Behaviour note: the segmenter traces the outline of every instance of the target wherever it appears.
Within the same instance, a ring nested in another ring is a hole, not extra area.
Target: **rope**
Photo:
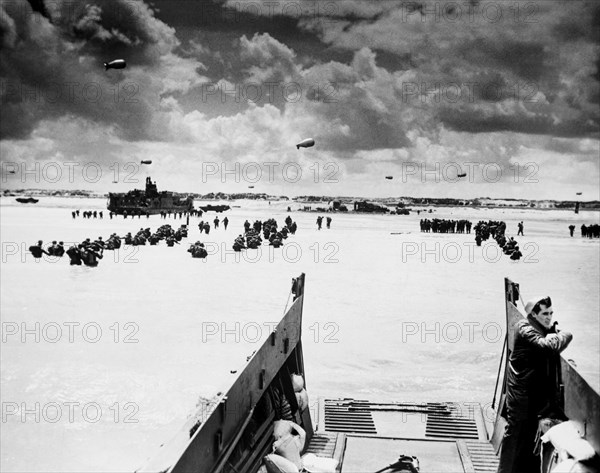
[[[496,398],[497,394],[497,390],[500,376],[504,355],[507,344],[507,338],[508,334],[506,334],[505,337],[500,361],[497,376],[494,392],[494,395],[492,403],[492,410],[495,406]]]
[[[502,351],[501,357],[498,370],[496,382],[494,391],[494,395],[492,403],[492,407],[494,409],[497,395],[497,391],[502,365],[503,360],[507,345],[508,337],[508,330],[505,336]],[[525,303],[522,296],[521,292],[519,290],[519,299],[523,307],[525,312]]]
[[[291,293],[292,295],[292,290],[289,291],[288,296],[283,313],[283,315],[284,317],[287,311],[287,307],[290,299]]]
[[[520,301],[523,306],[524,312],[525,310],[526,305],[520,292],[519,293],[519,297]]]

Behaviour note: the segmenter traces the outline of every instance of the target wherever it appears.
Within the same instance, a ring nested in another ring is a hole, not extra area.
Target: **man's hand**
[[[552,333],[548,334],[545,338],[549,345],[555,350],[561,352],[569,345],[572,340],[573,336],[570,332],[561,332],[559,333]]]

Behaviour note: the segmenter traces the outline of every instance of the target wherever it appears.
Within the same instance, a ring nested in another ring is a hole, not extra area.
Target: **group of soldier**
[[[43,254],[51,256],[56,256],[60,257],[65,254],[64,241],[56,242],[58,241],[53,241],[51,245],[46,249],[43,248],[43,241],[39,240],[37,244],[29,247],[29,250],[35,258],[41,258]]]
[[[205,248],[204,244],[199,241],[198,241],[193,244],[190,247],[187,251],[190,252],[193,258],[205,258],[208,254],[206,249]]]
[[[188,230],[186,225],[182,224],[179,229],[175,230],[168,223],[158,228],[154,234],[149,228],[144,229],[142,228],[133,236],[130,231],[124,238],[126,244],[135,246],[142,245],[146,245],[146,241],[152,246],[156,246],[160,240],[165,240],[167,246],[172,247],[180,242],[184,238],[188,236]]]
[[[155,246],[160,240],[165,240],[167,246],[172,247],[188,235],[187,225],[182,225],[177,231],[167,224],[158,228],[153,234],[149,228],[142,228],[135,234],[128,232],[125,236],[120,237],[114,233],[105,241],[100,237],[92,242],[89,238],[79,244],[75,244],[65,251],[63,242],[54,242],[46,250],[43,246],[43,241],[39,241],[37,245],[30,246],[29,250],[35,258],[40,258],[44,255],[57,256],[69,255],[71,265],[78,265],[97,266],[100,259],[102,259],[104,250],[114,250],[121,247],[121,238],[125,244],[134,246],[150,244]],[[207,254],[204,244],[199,241],[191,245],[188,251],[195,257],[205,258]],[[190,212],[173,212],[174,218],[192,215],[202,216],[203,210],[194,210]],[[83,218],[103,218],[103,211],[83,211]],[[216,229],[221,222],[226,230],[230,219],[226,217],[220,222],[218,215],[213,222]],[[208,222],[200,221],[199,230],[208,234],[211,226]],[[163,219],[171,216],[171,211],[164,211],[160,214]],[[76,210],[72,212],[73,219],[80,215],[80,210]],[[254,246],[254,241],[250,235],[249,243],[250,247]],[[122,215],[127,219],[127,211]],[[110,212],[110,217],[113,218],[113,212]],[[267,224],[266,228],[270,228]]]
[[[209,234],[210,230],[210,223],[208,222],[200,221],[198,225],[199,229],[201,233],[203,232],[207,234]],[[219,228],[220,221],[218,215],[213,221],[214,227],[215,229]],[[226,216],[222,221],[224,229],[227,230],[228,222],[229,224],[229,220]]]
[[[103,258],[103,254],[104,250],[115,250],[120,248],[122,243],[121,237],[114,233],[105,241],[100,235],[94,242],[89,237],[79,244],[74,244],[66,251],[63,242],[54,241],[46,250],[43,246],[43,241],[38,241],[37,245],[30,246],[29,250],[35,258],[40,258],[45,255],[61,257],[66,254],[69,257],[71,265],[84,265],[94,267],[98,265],[99,260]],[[123,237],[124,243],[132,246],[143,245],[147,242],[151,245],[155,245],[161,240],[165,240],[168,246],[174,246],[175,243],[179,244],[182,238],[186,238],[188,233],[186,225],[181,225],[180,229],[174,230],[169,224],[159,227],[155,233],[151,233],[150,228],[141,228],[134,236],[130,231]]]
[[[103,211],[97,211],[83,211],[81,214],[84,218],[98,218],[103,219]],[[126,211],[123,212],[123,217],[126,218],[130,215],[133,219],[136,215],[139,219],[144,214],[148,219],[150,215],[149,212],[143,212],[138,209],[138,211],[129,213]],[[73,220],[80,216],[80,210],[79,209],[71,212]],[[109,216],[111,220],[116,214],[109,210]],[[182,213],[179,213],[180,217],[178,218],[182,218]],[[163,213],[161,212],[161,218]],[[166,211],[165,213],[165,219],[166,217]],[[177,216],[174,214],[175,218]]]
[[[434,218],[436,219],[420,219],[420,228],[421,232],[430,233],[428,232],[439,233],[471,233],[471,229],[472,223],[467,220],[447,220]]]
[[[83,211],[82,216],[84,218],[90,219],[91,218],[98,218],[103,219],[103,211]],[[71,212],[72,216],[73,220],[74,219],[80,216],[80,210],[75,210]],[[112,211],[111,213],[111,219],[112,217]]]
[[[323,217],[322,216],[318,216],[317,219],[316,223],[317,223],[318,230],[321,230],[323,221]],[[332,218],[328,216],[326,219],[326,225],[327,229],[330,229]]]
[[[160,215],[161,219],[166,219],[167,217],[171,218],[171,213],[173,214],[173,218],[179,217],[179,219],[190,216],[197,216],[201,217],[203,215],[203,211],[200,209],[193,209],[189,211],[183,211],[177,212],[169,210],[161,210]]]
[[[93,242],[88,238],[82,242],[76,245],[72,245],[66,252],[66,253],[70,260],[70,265],[81,265],[83,264],[87,266],[94,267],[98,266],[99,260],[103,258],[103,252],[107,247],[101,236],[98,239]],[[114,243],[115,234],[112,234],[109,239],[111,243],[111,250]]]
[[[588,225],[582,224],[580,228],[581,230],[581,237],[588,238],[600,238],[600,225],[596,224]],[[574,237],[575,225],[569,225],[570,236]]]
[[[294,223],[289,215],[285,218],[285,225],[278,231],[278,224],[276,220],[272,218],[265,221],[256,220],[252,226],[247,219],[244,224],[244,235],[240,234],[234,241],[233,246],[234,251],[240,251],[243,249],[254,249],[261,246],[263,239],[269,241],[269,245],[278,248],[283,245],[283,240],[287,239],[289,234],[295,234],[297,227],[296,221]],[[262,232],[263,238],[260,237]]]
[[[29,247],[29,250],[35,258],[41,258],[44,254],[50,256],[61,257],[66,254],[69,257],[71,265],[83,265],[94,267],[98,265],[98,260],[102,258],[102,254],[104,247],[104,243],[101,236],[99,239],[93,242],[88,238],[81,243],[72,245],[68,250],[65,250],[63,242],[53,241],[51,245],[45,250],[41,239],[38,243]]]
[[[523,256],[516,241],[511,237],[507,239],[505,234],[506,228],[506,223],[497,221],[487,221],[489,222],[480,221],[475,225],[476,241],[477,246],[481,246],[482,241],[487,241],[490,237],[493,237],[505,254],[513,260],[518,261]],[[522,230],[521,225],[518,229]]]

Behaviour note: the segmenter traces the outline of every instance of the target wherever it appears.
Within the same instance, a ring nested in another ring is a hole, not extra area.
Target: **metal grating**
[[[486,441],[476,441],[469,440],[465,441],[474,469],[476,473],[494,473],[497,471],[499,460],[495,453],[492,444]]]
[[[309,445],[305,453],[312,453],[320,457],[330,458],[334,458],[334,454],[336,446],[338,434],[336,433],[329,433],[326,432],[322,433],[315,433],[312,437]]]
[[[474,415],[462,416],[457,408],[451,404],[447,404],[448,411],[445,413],[439,411],[435,411],[428,413],[426,427],[426,437],[448,438],[479,439],[477,424]]]
[[[355,400],[325,400],[324,414],[325,420],[325,430],[332,432],[371,434],[376,435],[377,433],[370,410],[354,406]]]

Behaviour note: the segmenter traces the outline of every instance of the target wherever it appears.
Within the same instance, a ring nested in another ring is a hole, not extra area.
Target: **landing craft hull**
[[[33,198],[17,198],[16,201],[18,201],[20,203],[36,203],[40,200]]]
[[[376,204],[363,201],[354,202],[354,212],[375,213],[386,213],[390,212],[390,209],[381,205]]]
[[[248,473],[257,471],[264,455],[271,453],[273,424],[275,413],[270,406],[270,397],[275,387],[280,388],[293,403],[291,407],[306,431],[308,441],[313,433],[309,411],[299,414],[291,380],[291,373],[304,373],[302,349],[300,337],[302,319],[304,274],[294,281],[294,301],[285,316],[258,351],[249,356],[245,367],[240,369],[230,389],[209,405],[201,408],[172,441],[164,445],[155,457],[138,472],[168,471],[173,473],[231,471]]]
[[[128,215],[137,215],[139,212],[142,216],[147,214],[152,215],[159,214],[162,212],[190,212],[193,208],[193,201],[191,198],[183,201],[179,204],[168,203],[164,203],[160,201],[156,202],[149,200],[144,201],[145,205],[129,205],[121,203],[118,197],[123,195],[121,194],[109,194],[109,200],[107,204],[107,209],[116,214],[121,215],[127,212]]]
[[[379,470],[397,461],[400,454],[418,458],[421,472],[478,473],[497,471],[498,460],[494,448],[499,430],[494,431],[494,439],[489,440],[482,409],[478,403],[420,402],[395,402],[377,403],[346,398],[321,400],[302,411],[297,404],[291,379],[292,372],[304,374],[305,387],[310,396],[311,388],[306,382],[301,339],[304,290],[304,274],[293,281],[294,302],[283,318],[258,351],[249,356],[246,364],[236,377],[230,389],[194,415],[174,439],[163,446],[156,456],[137,472],[257,473],[264,456],[272,452],[274,420],[277,416],[274,401],[281,392],[288,401],[295,421],[306,430],[306,447],[303,452],[337,461],[336,473]],[[599,397],[578,374],[574,367],[563,361],[563,381],[565,389],[565,411],[570,418],[581,425],[586,438],[598,453]],[[516,308],[518,286],[506,279],[508,338],[514,335],[514,324],[522,317]],[[501,406],[505,400],[502,391]]]
[[[107,207],[109,211],[118,214],[138,215],[139,214],[144,215],[148,214],[152,215],[164,212],[190,212],[193,208],[193,199],[189,197],[182,199],[171,192],[166,191],[158,192],[156,185],[149,177],[146,180],[146,185],[145,190],[135,190],[125,193],[109,193]]]
[[[224,211],[230,210],[231,207],[228,205],[212,205],[211,204],[207,205],[198,207],[203,211],[206,212],[210,211],[214,211],[218,213],[220,213]]]

